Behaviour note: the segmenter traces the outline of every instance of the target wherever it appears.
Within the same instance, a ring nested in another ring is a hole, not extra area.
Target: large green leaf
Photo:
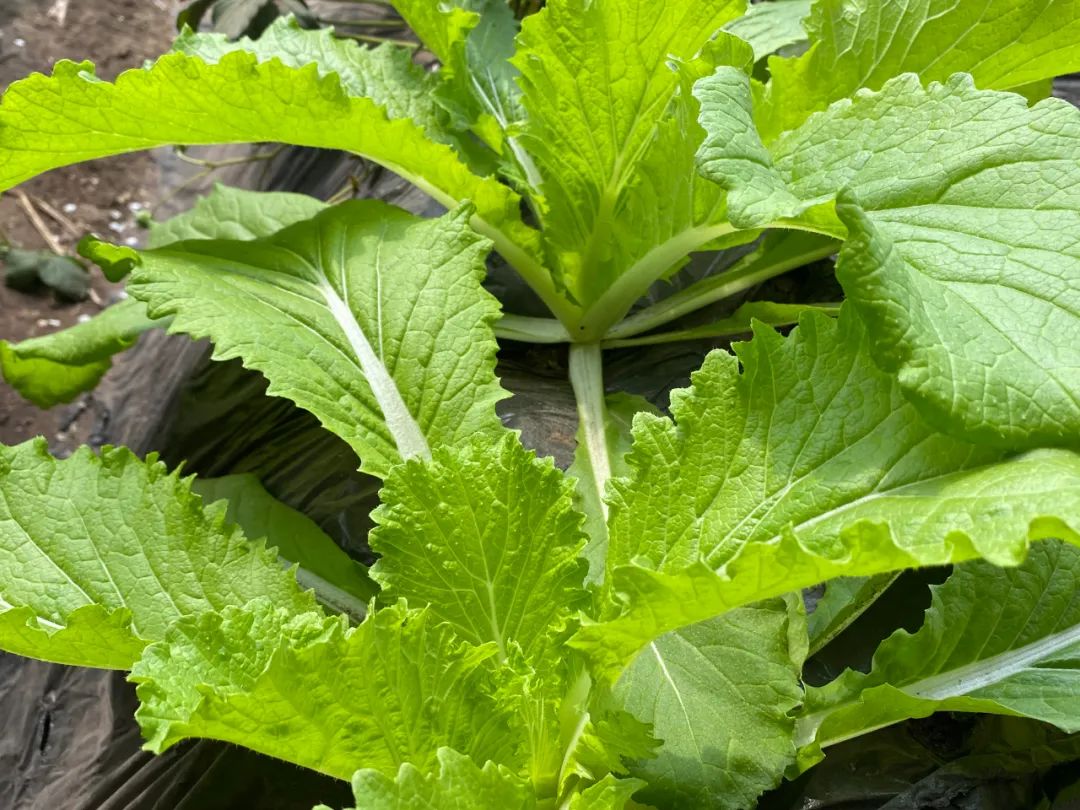
[[[23,655],[75,665],[128,669],[146,644],[164,638],[167,628],[178,619],[263,597],[270,598],[287,614],[313,610],[314,602],[261,543],[249,543],[237,528],[225,522],[224,507],[205,508],[188,483],[154,460],[143,462],[125,449],[105,448],[99,458],[84,448],[62,462],[52,458],[43,439],[0,449],[0,648]]]
[[[672,115],[671,104],[680,91],[680,72],[671,68],[670,61],[692,62],[723,24],[738,16],[745,7],[745,0],[681,0],[666,4],[661,14],[651,1],[591,2],[584,0],[555,0],[523,22],[514,63],[521,71],[522,101],[528,113],[521,142],[533,157],[540,178],[549,254],[569,291],[585,306],[593,304],[630,265],[662,241],[657,234],[694,216],[706,223],[718,204],[715,198],[695,201],[692,172],[679,170],[698,139],[692,115]],[[736,64],[726,36],[706,60],[714,64]],[[668,270],[698,244],[688,236],[690,246],[665,262],[655,277]],[[652,170],[642,171],[640,164],[651,160]],[[648,230],[635,233],[638,223]]]
[[[1059,536],[1077,540],[1075,515],[1080,513],[1080,457],[1068,451],[1043,451],[1003,460],[999,452],[962,443],[932,431],[904,401],[897,384],[870,361],[863,326],[849,311],[836,322],[822,315],[807,315],[788,339],[760,326],[753,341],[737,346],[738,357],[715,351],[693,378],[693,387],[672,395],[673,421],[640,416],[635,422],[630,479],[615,482],[611,506],[608,589],[623,602],[621,617],[580,631],[574,643],[588,651],[606,675],[616,676],[641,646],[666,631],[717,615],[738,606],[841,576],[862,576],[983,555],[998,563],[1017,562],[1030,540]]]
[[[410,611],[400,604],[371,613],[359,627],[349,628],[344,618],[327,618],[319,614],[293,615],[261,599],[243,608],[234,607],[185,619],[172,626],[165,640],[149,647],[130,675],[142,703],[136,715],[151,751],[160,753],[186,737],[207,737],[231,742],[347,780],[358,767],[375,769],[392,778],[406,761],[426,775],[437,767],[437,751],[451,746],[480,761],[513,762],[515,741],[507,732],[508,717],[484,692],[485,657],[495,652],[492,648],[464,653],[450,631],[426,611]]]
[[[90,320],[56,333],[27,339],[18,343],[0,342],[0,369],[6,382],[27,399],[43,409],[71,401],[81,393],[94,387],[111,367],[113,355],[130,347],[142,333],[161,324],[147,316],[143,302],[128,299],[111,306]]]
[[[573,508],[573,486],[548,459],[541,461],[523,447],[515,435],[508,434],[500,442],[473,441],[460,448],[437,449],[431,462],[412,461],[392,471],[381,494],[383,505],[372,515],[377,525],[370,538],[372,549],[383,555],[371,572],[390,598],[402,597],[414,604],[427,604],[438,619],[447,622],[459,637],[475,645],[494,643],[505,660],[512,644],[519,646],[529,662],[536,665],[557,654],[555,640],[587,595],[583,587],[585,567],[578,556],[585,542],[580,515]]]
[[[1076,0],[979,0],[975,3],[952,0],[817,0],[805,22],[814,46],[805,55],[791,59],[771,59],[769,65],[772,78],[756,116],[767,140],[802,124],[810,114],[839,99],[852,96],[858,88],[879,89],[887,80],[906,72],[916,72],[925,80],[944,80],[958,72],[972,73],[978,87],[1009,90],[1080,69],[1080,3]]]
[[[980,560],[958,567],[944,585],[933,587],[933,601],[918,632],[898,631],[878,648],[869,674],[849,670],[828,686],[807,691],[807,714],[799,719],[801,742],[826,746],[910,717],[922,717],[938,710],[1000,713],[1024,716],[1048,722],[1070,732],[1080,731],[1080,707],[1076,700],[1080,678],[1080,549],[1060,543],[1045,543],[1033,548],[1025,562],[1015,569],[1000,569]]]
[[[482,178],[472,173],[449,146],[431,140],[420,125],[402,118],[389,119],[386,109],[369,98],[350,96],[336,76],[321,75],[316,65],[293,69],[276,60],[260,62],[256,55],[242,51],[223,54],[215,64],[177,52],[162,57],[150,67],[125,72],[113,84],[94,77],[91,63],[59,62],[51,76],[36,74],[8,86],[0,106],[0,190],[6,190],[44,171],[82,161],[170,144],[191,145],[272,141],[353,152],[390,168],[449,207],[469,199],[476,207],[473,225],[493,238],[504,252],[516,257],[534,249],[537,234],[521,223],[518,197],[494,178]]]
[[[191,241],[131,255],[136,261],[128,291],[147,303],[152,316],[173,316],[172,330],[213,340],[217,359],[241,357],[246,365],[267,375],[270,394],[285,396],[316,415],[324,425],[347,441],[362,459],[362,469],[381,477],[403,457],[428,456],[432,445],[455,444],[475,434],[499,436],[503,429],[493,407],[504,395],[494,374],[496,344],[491,327],[498,315],[498,304],[481,286],[488,243],[468,229],[468,211],[462,208],[439,219],[423,220],[379,201],[353,201],[327,210],[265,239],[249,241]]]
[[[907,405],[889,376],[877,369],[866,350],[867,337],[860,320],[848,310],[837,323],[818,313],[807,314],[789,339],[758,323],[752,341],[735,345],[736,355],[715,350],[692,377],[693,387],[672,393],[671,410],[674,419],[642,416],[635,421],[634,446],[628,458],[631,476],[614,484],[611,502],[609,570],[644,557],[663,570],[675,570],[702,558],[716,569],[746,544],[771,542],[789,526],[803,526],[817,534],[826,534],[872,510],[911,503],[922,481],[933,482],[982,468],[1001,457],[998,451],[974,447],[937,434]],[[919,530],[923,516],[911,509],[903,515],[912,530]],[[940,539],[932,535],[910,539],[933,545]]]
[[[535,797],[530,785],[508,770],[488,761],[482,769],[469,758],[447,748],[437,751],[438,773],[424,774],[408,762],[403,764],[394,779],[376,770],[368,769],[359,771],[353,776],[352,783],[356,802],[354,810],[414,810],[419,807],[434,810],[474,810],[478,808],[497,808],[501,810],[530,810],[536,806]]]
[[[652,642],[627,669],[615,687],[615,696],[640,720],[653,724],[653,734],[664,742],[655,759],[636,764],[630,772],[649,783],[639,798],[659,808],[704,807],[738,810],[752,806],[762,791],[776,786],[784,769],[795,762],[793,711],[802,704],[802,690],[799,682],[805,643],[795,647],[790,640],[806,632],[797,607],[777,600],[746,608],[665,635]]]
[[[377,594],[378,589],[368,576],[363,566],[353,560],[311,519],[276,499],[266,491],[255,476],[250,474],[237,474],[216,478],[196,479],[191,487],[207,503],[226,501],[226,519],[239,525],[247,537],[254,539],[265,538],[283,560],[301,567],[297,574],[302,584],[312,585],[328,606],[353,609],[359,605],[361,616],[367,602]]]
[[[731,103],[747,94],[746,78],[724,69],[699,85],[706,128],[712,130],[701,154],[703,170],[733,190],[728,202],[732,219],[747,227],[841,196],[837,211],[849,235],[836,269],[846,292],[870,326],[873,356],[884,369],[896,372],[905,391],[935,424],[973,439],[1020,447],[1074,443],[1080,423],[1080,347],[1068,337],[1080,326],[1080,250],[1070,235],[1080,224],[1080,112],[1065,102],[1049,99],[1030,109],[1020,96],[976,89],[963,76],[923,89],[914,75],[894,79],[878,93],[862,93],[851,102],[840,102],[765,149],[749,127],[732,139]]]
[[[321,76],[336,74],[348,96],[368,98],[383,108],[390,119],[409,119],[420,125],[429,136],[438,141],[448,142],[450,138],[444,131],[445,118],[433,97],[439,79],[414,62],[409,48],[388,43],[372,48],[362,46],[353,40],[335,37],[331,29],[304,30],[293,17],[277,18],[257,39],[246,38],[232,40],[223,34],[195,33],[185,28],[172,45],[175,51],[198,57],[208,63],[218,62],[228,53],[243,51],[254,54],[261,63],[275,59],[292,68],[301,68],[314,63]]]

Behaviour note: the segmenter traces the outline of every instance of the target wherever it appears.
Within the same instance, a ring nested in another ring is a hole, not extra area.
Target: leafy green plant
[[[255,41],[183,32],[173,52],[108,84],[72,61],[10,86],[0,107],[0,188],[72,162],[170,144],[273,141],[351,151],[399,173],[449,210],[428,220],[371,200],[328,206],[303,197],[219,189],[191,212],[158,227],[147,251],[87,239],[82,250],[115,279],[126,278],[130,301],[69,333],[1,347],[4,375],[39,404],[66,401],[100,379],[112,355],[149,327],[210,339],[216,359],[238,358],[355,449],[360,469],[384,481],[370,544],[381,559],[365,571],[249,479],[202,485],[117,449],[53,461],[39,441],[0,453],[0,646],[29,656],[132,671],[148,748],[158,752],[189,736],[223,739],[354,782],[357,807],[751,807],[762,792],[820,760],[831,744],[940,709],[1025,716],[1079,732],[1075,579],[1080,569],[1080,384],[1080,251],[1080,111],[1047,96],[1050,78],[1080,67],[1080,2],[1000,0],[951,6],[815,0],[805,21],[806,52],[755,64],[762,54],[802,39],[761,23],[741,2],[554,0],[522,21],[503,0],[395,0],[394,5],[442,66],[428,73],[392,44],[368,49],[280,20]],[[577,458],[567,474],[526,450],[495,414],[504,392],[494,372],[499,339],[566,344],[580,422]],[[957,564],[915,634],[899,631],[880,646],[871,670],[806,689],[802,667],[908,568]],[[749,333],[752,339],[712,353],[664,416],[636,397],[606,394],[602,359],[609,348]],[[753,302],[700,323],[675,322],[790,270],[834,255],[845,301]],[[505,313],[483,284],[492,249],[528,283],[551,317]],[[734,265],[640,302],[659,281],[677,281],[690,254],[743,247]],[[798,591],[831,581],[810,626]],[[788,23],[806,15],[806,4],[785,1],[769,12]]]

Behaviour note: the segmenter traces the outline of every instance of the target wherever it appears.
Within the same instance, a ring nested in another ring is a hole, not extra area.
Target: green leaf
[[[152,248],[162,247],[175,242],[197,239],[249,240],[271,236],[284,228],[311,218],[325,209],[326,204],[310,196],[285,192],[269,192],[253,191],[216,184],[210,194],[200,197],[190,209],[152,227],[149,242]]]
[[[601,781],[610,776],[628,774],[630,762],[647,760],[655,756],[658,741],[652,736],[649,725],[623,709],[605,684],[595,684],[583,668],[577,678],[568,678],[559,714],[561,729],[562,758],[558,765],[558,791],[561,795],[568,789],[580,784]]]
[[[1080,3],[1076,0],[987,0],[977,3],[922,0],[900,3],[889,0],[817,0],[805,22],[813,47],[805,55],[790,59],[770,59],[769,67],[772,78],[756,116],[766,141],[803,123],[811,113],[826,108],[831,102],[853,95],[858,88],[880,89],[890,78],[913,71],[924,80],[944,80],[958,72],[971,73],[980,88],[1009,90],[1080,69]]]
[[[616,676],[640,647],[664,632],[720,614],[735,607],[843,576],[862,576],[983,556],[999,564],[1019,561],[1028,542],[1049,537],[1079,538],[1070,520],[1080,506],[1080,456],[1066,451],[1042,451],[1004,460],[1000,451],[965,444],[931,430],[904,400],[894,379],[877,369],[866,351],[867,338],[859,320],[843,310],[838,323],[820,315],[807,315],[787,339],[759,327],[752,342],[736,345],[737,357],[713,351],[687,390],[672,394],[673,421],[640,416],[635,422],[630,478],[613,484],[608,569],[609,593],[624,602],[620,618],[581,630],[573,643],[588,651],[605,677]]]
[[[133,346],[140,335],[150,329],[167,327],[169,318],[153,319],[148,316],[144,302],[128,299],[109,307],[89,321],[52,334],[33,338],[14,344],[0,341],[0,369],[6,381],[24,397],[43,409],[71,400],[94,387],[111,367],[113,356]],[[165,222],[155,225],[150,236],[150,244],[155,247],[182,240],[199,238],[250,239],[270,235],[285,227],[313,216],[327,206],[313,198],[297,194],[246,191],[218,185],[210,195],[199,199],[193,208]],[[122,262],[130,255],[122,248],[113,248]]]
[[[129,299],[108,307],[90,320],[53,334],[31,338],[14,344],[0,340],[0,369],[6,382],[27,399],[39,407],[44,408],[71,401],[81,393],[94,387],[111,366],[112,356],[131,347],[142,333],[162,324],[146,316],[145,304]]]
[[[475,810],[479,808],[498,808],[502,810],[532,810],[536,804],[531,786],[508,770],[489,761],[481,768],[471,759],[447,748],[437,751],[438,774],[425,774],[409,763],[404,763],[394,779],[376,770],[367,769],[356,772],[352,780],[356,804],[354,810],[414,810],[419,807],[435,810]]]
[[[288,397],[349,443],[361,458],[363,471],[382,477],[403,457],[428,456],[430,446],[454,445],[475,434],[497,437],[504,432],[493,405],[505,396],[494,374],[496,343],[492,330],[499,305],[481,286],[488,243],[468,229],[468,211],[462,208],[439,219],[423,220],[379,201],[343,203],[265,239],[249,241],[191,241],[139,253],[128,289],[157,317],[173,316],[172,330],[213,340],[217,359],[243,358],[245,365],[267,375],[270,394]]]
[[[896,631],[876,652],[870,674],[850,670],[825,687],[808,690],[806,715],[799,720],[801,741],[825,746],[910,717],[923,717],[937,710],[983,712],[1023,716],[1051,723],[1068,732],[1080,731],[1080,712],[1075,699],[1080,683],[1080,549],[1057,542],[1040,544],[1017,569],[1000,569],[980,560],[958,567],[945,584],[933,587],[933,601],[918,632]]]
[[[589,539],[581,554],[589,563],[588,583],[599,583],[603,578],[607,549],[607,530],[601,496],[594,484],[595,480],[583,430],[579,424],[574,459],[567,471],[568,476],[575,479],[575,506],[585,517],[584,527]],[[612,477],[621,477],[630,473],[625,458],[631,447],[631,429],[634,416],[640,412],[659,415],[660,411],[643,397],[618,391],[605,397],[605,438]]]
[[[506,732],[508,718],[483,691],[484,658],[494,653],[493,647],[464,654],[448,627],[437,627],[431,613],[392,606],[371,613],[361,625],[350,629],[344,619],[311,613],[298,616],[259,599],[247,605],[186,618],[171,626],[165,640],[149,647],[130,675],[142,703],[136,715],[147,741],[146,748],[158,754],[187,737],[206,737],[236,743],[271,756],[347,780],[360,765],[393,777],[405,761],[426,775],[438,766],[437,753],[441,747],[455,748],[479,761],[513,762],[514,742]]]
[[[808,618],[808,634],[811,653],[817,652],[844,631],[896,582],[897,574],[887,573],[872,577],[843,577],[829,581],[823,595]]]
[[[657,255],[641,273],[654,277],[634,284],[628,301],[604,306],[623,310],[612,315],[617,319],[651,283],[712,235],[683,232],[721,220],[722,200],[705,190],[698,200],[688,159],[700,138],[692,112],[672,114],[673,100],[680,95],[681,75],[669,63],[693,61],[720,28],[746,8],[744,0],[701,3],[685,0],[666,4],[663,15],[647,0],[605,3],[582,0],[554,0],[523,22],[514,63],[521,72],[522,102],[528,113],[520,141],[532,156],[541,180],[542,212],[549,256],[568,291],[586,308],[597,301],[633,264],[669,238],[686,240]],[[709,65],[751,58],[747,47],[731,36],[707,47]],[[730,40],[746,50],[736,56]]]
[[[724,616],[669,633],[650,643],[627,669],[615,687],[615,697],[639,720],[653,724],[653,734],[664,742],[656,758],[635,765],[630,772],[649,783],[639,798],[658,807],[706,807],[736,810],[752,806],[763,791],[775,786],[784,770],[795,761],[793,711],[802,704],[801,674],[802,656],[789,642],[790,623],[803,623],[781,599],[729,612]]]
[[[622,810],[630,805],[632,795],[646,784],[642,781],[637,779],[620,779],[610,775],[581,792],[573,795],[570,800],[569,810]]]
[[[346,596],[365,603],[377,594],[378,589],[368,576],[364,567],[350,558],[324,531],[309,518],[270,495],[255,476],[250,474],[237,474],[216,478],[196,479],[191,487],[207,504],[226,500],[226,519],[240,526],[247,537],[254,539],[262,538],[287,562],[302,567],[296,574],[302,583],[312,585],[321,596],[327,592],[327,585],[343,590]]]
[[[112,84],[94,77],[91,63],[59,62],[51,77],[37,74],[8,86],[0,109],[0,190],[6,190],[44,171],[78,162],[170,144],[199,145],[271,141],[352,152],[389,168],[451,208],[466,199],[477,207],[472,223],[513,255],[530,252],[536,245],[536,233],[521,223],[518,197],[494,178],[481,178],[470,171],[449,146],[432,141],[420,126],[405,119],[389,119],[384,108],[369,98],[349,96],[336,76],[321,76],[314,65],[295,70],[275,60],[260,63],[256,55],[237,51],[223,55],[215,65],[182,53],[167,54],[148,68],[126,71]]]
[[[517,143],[512,131],[524,117],[517,80],[518,72],[510,60],[514,53],[518,24],[507,0],[457,0],[445,3],[432,3],[427,0],[396,0],[395,7],[442,63],[438,76],[441,80],[433,99],[450,114],[456,130],[471,129],[496,152],[503,153],[507,144],[521,165],[508,164],[512,170],[521,170],[527,176],[533,169],[530,159]],[[521,177],[528,183],[536,178]]]
[[[167,628],[177,619],[266,596],[288,614],[313,610],[314,600],[298,588],[295,580],[260,543],[249,543],[237,528],[226,523],[223,508],[205,508],[190,491],[190,484],[152,458],[145,463],[123,448],[105,448],[99,458],[84,448],[62,462],[51,458],[43,438],[13,447],[0,447],[0,633],[0,647],[17,654],[74,665],[128,669],[146,644],[164,638]]]
[[[581,530],[582,517],[573,507],[573,487],[549,459],[540,460],[523,448],[515,434],[507,434],[497,443],[476,440],[459,447],[437,449],[431,462],[412,461],[393,470],[381,494],[383,505],[372,515],[377,525],[370,538],[372,549],[383,556],[371,571],[390,599],[404,597],[414,604],[428,604],[433,615],[453,628],[458,637],[476,646],[494,642],[502,659],[507,659],[512,644],[520,647],[526,660],[536,666],[557,656],[557,639],[586,596],[583,584],[585,569],[578,556],[586,540]]]
[[[849,234],[836,268],[846,293],[870,326],[873,356],[882,367],[897,374],[904,389],[933,424],[978,441],[1018,447],[1074,443],[1080,423],[1080,347],[1066,338],[1080,325],[1080,251],[1068,235],[1080,225],[1080,112],[1065,102],[1050,99],[1031,108],[1018,96],[976,89],[963,76],[923,89],[914,75],[891,80],[879,93],[862,93],[851,102],[840,102],[761,152],[744,160],[712,161],[730,132],[727,126],[712,132],[702,152],[703,168],[733,189],[729,202],[732,219],[746,226],[840,196],[837,212]],[[710,111],[721,112],[723,93],[739,79],[729,72],[701,83],[704,123],[709,129]],[[742,137],[756,138],[751,128]]]
[[[446,69],[455,70],[455,52],[462,47],[479,21],[479,14],[468,8],[469,0],[452,0],[440,3],[432,3],[421,0],[394,0],[393,6],[429,51],[436,56]]]
[[[805,42],[808,36],[803,22],[810,14],[812,0],[769,0],[751,5],[745,15],[727,24],[726,30],[747,42],[753,47],[755,60],[760,60],[786,47]]]
[[[276,20],[255,39],[245,38],[235,41],[222,34],[195,33],[187,28],[175,40],[172,50],[197,57],[208,63],[218,63],[226,54],[241,51],[254,54],[259,62],[278,60],[288,67],[299,68],[314,64],[320,76],[336,75],[348,96],[369,98],[384,109],[388,118],[412,120],[434,139],[444,143],[452,140],[445,130],[445,118],[432,96],[440,81],[413,62],[410,48],[385,43],[375,48],[364,47],[352,40],[337,38],[329,27],[305,31],[293,17],[283,17]]]

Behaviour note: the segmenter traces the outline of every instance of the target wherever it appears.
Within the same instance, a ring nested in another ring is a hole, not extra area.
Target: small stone
[[[138,245],[138,238],[134,236],[130,236],[132,237],[127,237],[124,241],[127,246],[134,247]]]
[[[116,233],[123,233],[126,229],[127,226],[123,223],[119,222],[109,222],[108,225],[109,229]]]
[[[92,316],[87,313],[82,313],[78,315],[76,319],[78,323],[85,323],[91,320]]]
[[[123,217],[123,213],[119,210],[113,209],[109,211],[109,217],[113,220],[119,220]]]
[[[62,210],[65,214],[74,214],[78,209],[77,204],[69,202],[63,205]]]
[[[16,38],[12,41],[15,47],[22,48],[26,46],[26,41],[22,38]]]

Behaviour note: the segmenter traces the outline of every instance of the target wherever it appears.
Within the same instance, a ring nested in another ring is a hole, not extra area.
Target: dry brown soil
[[[64,58],[95,61],[98,75],[109,78],[163,52],[169,46],[174,0],[71,0],[61,23],[56,0],[0,0],[0,89],[35,71],[49,72],[53,63]],[[57,170],[29,182],[22,187],[46,228],[70,252],[84,232],[96,232],[120,242],[143,236],[135,221],[135,212],[154,203],[160,194],[160,172],[154,156],[142,153]],[[93,440],[94,426],[103,423],[92,396],[42,412],[23,400],[9,387],[0,381],[0,442],[11,444],[37,434],[46,435],[56,451],[63,452],[82,441]],[[59,305],[47,290],[35,295],[16,292],[0,283],[0,338],[12,341],[53,331],[95,313],[117,293],[95,270],[93,299],[77,304]],[[32,224],[16,195],[7,194],[0,198],[0,235],[19,248],[46,248],[46,240]],[[61,215],[59,220],[46,212],[50,207]]]

